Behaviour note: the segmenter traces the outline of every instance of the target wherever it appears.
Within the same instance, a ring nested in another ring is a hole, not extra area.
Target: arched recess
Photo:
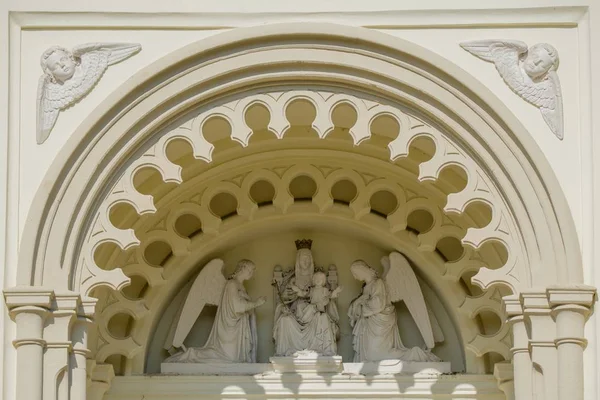
[[[253,151],[241,148],[219,152],[221,161],[206,172],[204,162],[184,164],[183,175],[188,178],[175,188],[161,195],[160,178],[155,183],[157,198],[156,213],[142,218],[133,210],[120,216],[125,225],[134,229],[141,245],[124,251],[109,248],[99,252],[106,255],[108,269],[119,268],[129,277],[142,277],[147,287],[143,295],[131,297],[125,288],[120,291],[105,288],[92,292],[99,300],[96,317],[98,330],[91,335],[90,348],[98,363],[111,362],[118,374],[131,375],[158,372],[157,363],[166,357],[160,337],[155,340],[156,333],[172,322],[162,319],[170,305],[181,300],[190,278],[211,257],[229,257],[229,253],[252,240],[251,249],[255,250],[260,238],[271,235],[264,253],[288,245],[288,254],[293,254],[293,238],[283,242],[278,241],[280,236],[293,232],[298,235],[306,233],[311,237],[328,233],[360,242],[369,242],[385,253],[393,250],[402,251],[413,261],[417,272],[432,291],[427,295],[442,306],[433,310],[451,321],[444,326],[446,339],[442,341],[440,357],[453,363],[454,372],[488,373],[497,353],[504,360],[510,358],[511,338],[500,300],[505,291],[496,287],[479,294],[464,279],[470,268],[478,269],[499,258],[494,248],[473,249],[458,242],[471,227],[489,224],[490,220],[476,211],[468,210],[461,216],[444,214],[448,193],[458,189],[450,178],[436,185],[423,185],[417,181],[420,153],[395,165],[388,162],[386,149],[373,146],[370,156],[340,150],[341,143],[332,138],[324,141],[312,138],[310,131],[302,139],[269,140],[277,151]],[[233,193],[239,211],[233,216],[218,217],[211,211],[212,199],[226,192]],[[147,249],[159,240],[166,243],[173,253],[162,265],[151,264],[145,254]],[[111,320],[117,315],[132,315],[135,321],[124,338],[111,334]],[[291,186],[298,175],[316,182],[316,190],[308,199],[300,190],[295,197]],[[334,189],[341,182],[353,182],[357,193],[348,201],[338,201]],[[261,260],[259,274],[264,283],[261,294],[270,289],[268,285],[274,264]],[[455,260],[448,259],[450,248],[441,248],[444,239],[454,238],[462,254]],[[251,191],[256,182],[268,182],[273,190],[264,190],[270,197]],[[349,258],[340,264],[340,254],[334,254],[339,273],[348,275]],[[496,315],[500,323],[497,330],[490,331],[486,315]],[[190,228],[178,222],[182,217],[193,221]],[[388,193],[389,197],[376,202],[377,193]],[[270,339],[267,331],[262,337],[267,347]],[[310,152],[297,147],[312,144]],[[321,238],[316,241],[318,246],[328,246]],[[423,215],[431,217],[430,225],[425,224]],[[358,252],[354,256],[364,258],[368,255]],[[318,259],[330,250],[316,254]],[[273,318],[267,314],[265,324]],[[372,265],[379,266],[376,258]]]
[[[478,191],[478,177],[486,178],[489,185],[481,193],[493,190],[494,208],[503,210],[505,219],[497,219],[499,232],[511,225],[516,230],[503,233],[517,242],[511,247],[523,257],[501,273],[490,273],[478,280],[483,286],[503,282],[517,290],[527,287],[544,287],[554,283],[576,283],[582,280],[580,256],[573,221],[560,188],[546,161],[526,130],[489,90],[465,72],[433,53],[411,43],[368,30],[324,24],[287,24],[236,30],[201,41],[176,51],[137,74],[104,102],[72,136],[52,167],[35,198],[24,232],[19,261],[18,283],[22,285],[42,285],[60,290],[79,291],[81,283],[98,273],[84,295],[98,285],[120,287],[129,281],[118,270],[101,274],[93,266],[81,264],[80,256],[94,224],[104,224],[108,241],[129,245],[138,243],[131,231],[121,231],[114,235],[106,219],[94,219],[127,168],[135,159],[144,167],[144,153],[159,140],[157,134],[182,114],[247,87],[257,88],[277,84],[328,82],[329,86],[349,88],[385,99],[385,103],[409,107],[442,136],[433,137],[438,149],[428,167],[421,170],[421,180],[435,180],[444,166],[472,163],[483,175],[472,177],[470,191]],[[391,159],[404,156],[413,136],[399,135],[390,145]],[[201,136],[195,136],[195,157],[210,161],[211,154]],[[161,170],[166,182],[180,182],[178,168]],[[147,205],[137,212],[153,212],[153,204],[140,198],[133,206]],[[248,142],[248,136],[238,130],[231,135],[245,146]],[[275,131],[284,133],[283,119],[273,121]],[[319,119],[312,127],[326,126],[325,121]],[[359,132],[353,139],[358,145],[361,137]],[[457,201],[463,208],[467,201]]]

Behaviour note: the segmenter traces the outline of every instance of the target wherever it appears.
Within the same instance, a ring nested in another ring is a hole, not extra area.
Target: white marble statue
[[[273,335],[276,347],[275,356],[291,356],[299,352],[307,350],[325,356],[333,356],[337,354],[337,341],[339,337],[339,315],[335,300],[342,288],[337,286],[337,272],[334,266],[329,267],[329,277],[323,271],[316,271],[311,250],[312,240],[299,240],[295,242],[297,247],[296,264],[294,270],[284,274],[278,266],[275,270],[274,282],[276,299],[276,305]]]
[[[265,303],[266,298],[262,297],[254,301],[249,297],[244,286],[243,282],[251,278],[256,267],[250,260],[240,260],[234,273],[228,280],[223,275],[223,261],[219,259],[213,259],[203,268],[192,285],[180,313],[176,328],[172,337],[172,346],[183,350],[165,360],[166,363],[252,363],[256,362],[257,334],[254,309]],[[205,345],[200,348],[185,348],[183,343],[206,304],[218,305],[218,308],[212,329]]]
[[[395,359],[406,361],[417,361],[421,362],[440,361],[430,350],[424,350],[418,347],[408,348],[403,345],[400,337],[395,306],[391,303],[403,300],[417,325],[426,345],[429,349],[433,348],[436,340],[425,301],[416,277],[405,257],[399,253],[393,252],[388,256],[381,259],[384,269],[383,277],[378,277],[377,272],[361,260],[355,261],[351,267],[351,272],[356,279],[364,282],[362,293],[351,302],[348,312],[350,323],[353,328],[353,346],[355,351],[354,362],[368,362]]]
[[[560,82],[556,71],[559,64],[559,58],[557,50],[552,46],[546,43],[539,43],[529,47],[521,41],[505,40],[478,40],[461,43],[461,47],[477,57],[489,62],[493,62],[504,81],[515,93],[528,102],[540,109],[542,115],[545,121],[555,135],[562,140],[564,135],[562,98]]]
[[[109,66],[122,61],[130,57],[141,50],[141,45],[132,43],[89,43],[75,46],[72,51],[62,47],[56,46],[49,48],[42,54],[40,62],[44,73],[39,80],[37,100],[37,143],[42,144],[48,137],[58,117],[60,111],[70,107],[90,92],[100,79]]]

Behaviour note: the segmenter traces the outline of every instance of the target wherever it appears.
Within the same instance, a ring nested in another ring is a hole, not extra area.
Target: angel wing
[[[499,40],[482,40],[460,43],[461,47],[477,57],[489,62],[493,62],[500,75],[512,91],[531,104],[539,108],[545,121],[553,132],[559,139],[563,139],[563,118],[561,89],[557,74],[553,71],[548,72],[545,78],[539,81],[533,81],[522,69],[520,65],[520,58],[529,51],[527,45],[521,41]]]
[[[47,93],[47,92],[52,84],[49,76],[45,74],[40,77],[38,85],[37,102],[37,121],[36,138],[38,144],[42,144],[48,137],[51,130],[55,124],[59,114],[60,108],[53,105],[49,98],[52,98],[52,93]]]
[[[223,274],[224,262],[220,259],[213,259],[201,270],[191,287],[184,304],[174,333],[172,346],[177,348],[182,346],[184,341],[206,304],[215,305],[219,305],[221,301],[223,290],[226,283],[226,279]]]
[[[80,100],[91,91],[101,78],[108,66],[124,60],[141,50],[141,46],[137,44],[115,43],[90,43],[74,47],[73,56],[80,61],[74,74],[70,79],[61,84],[52,82],[48,75],[44,75],[39,79],[37,101],[37,143],[42,144],[48,137],[57,120],[59,112],[71,106]]]
[[[79,45],[73,48],[73,55],[78,58],[82,58],[84,56],[94,52],[99,52],[107,54],[107,66],[120,62],[130,57],[141,50],[141,45],[136,43],[87,43],[85,44]]]
[[[562,101],[562,93],[559,78],[555,71],[550,71],[548,74],[547,82],[551,82],[549,86],[553,89],[550,94],[554,96],[554,102],[550,102],[547,106],[541,106],[540,110],[545,121],[556,136],[561,140],[564,138],[563,106]]]
[[[392,302],[404,301],[420,332],[428,348],[434,348],[435,342],[430,318],[425,301],[416,276],[406,258],[401,254],[397,252],[393,252],[387,257],[383,257],[381,261],[384,268],[383,278],[386,284],[389,297]]]

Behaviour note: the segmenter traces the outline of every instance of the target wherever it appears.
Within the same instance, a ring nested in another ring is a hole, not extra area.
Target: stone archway
[[[331,25],[289,25],[237,30],[185,47],[144,70],[110,98],[75,132],[46,178],[51,183],[37,194],[26,228],[19,258],[19,288],[6,291],[7,303],[17,322],[19,369],[35,359],[33,372],[44,378],[44,391],[71,391],[71,398],[85,398],[86,362],[89,352],[86,334],[96,301],[89,297],[94,289],[104,286],[119,290],[130,282],[121,269],[105,270],[96,265],[95,252],[102,244],[113,243],[126,250],[141,243],[132,230],[115,227],[109,216],[114,205],[127,202],[140,216],[157,212],[152,197],[137,190],[133,180],[138,171],[149,166],[160,172],[163,182],[182,184],[181,168],[170,160],[165,150],[172,140],[185,140],[191,145],[193,157],[211,165],[215,145],[204,137],[204,123],[215,116],[229,122],[230,138],[252,151],[252,129],[245,119],[249,107],[259,105],[268,111],[269,121],[264,129],[283,139],[290,125],[286,110],[294,100],[312,104],[316,115],[310,127],[325,144],[334,128],[333,113],[341,104],[353,108],[357,120],[348,128],[351,141],[344,152],[381,159],[382,149],[367,142],[375,137],[371,125],[377,116],[387,116],[399,126],[395,135],[383,134],[389,165],[407,155],[415,139],[425,137],[435,145],[431,159],[419,164],[418,181],[435,182],[446,167],[460,167],[467,176],[465,188],[449,196],[440,213],[464,214],[470,205],[481,202],[491,209],[490,223],[462,232],[461,243],[476,249],[491,241],[503,244],[509,256],[498,269],[481,268],[479,261],[467,259],[451,268],[449,275],[462,276],[468,269],[479,269],[473,281],[484,289],[501,284],[514,293],[503,299],[513,327],[513,365],[519,372],[515,387],[517,399],[529,398],[537,372],[550,388],[560,386],[557,399],[570,398],[584,389],[571,379],[573,366],[561,372],[556,359],[563,357],[582,365],[583,323],[595,291],[577,285],[582,281],[580,254],[572,219],[555,178],[527,132],[487,89],[457,68],[420,47],[370,31]],[[42,389],[30,384],[31,374],[17,385],[26,398],[42,399]],[[406,208],[386,217],[393,232],[406,226]],[[365,212],[367,193],[364,189],[350,205],[355,219]],[[217,234],[221,221],[204,211],[203,229]],[[254,207],[241,196],[237,213],[251,219]],[[423,234],[418,238],[423,249],[435,249],[435,236]],[[320,213],[331,206],[330,198],[316,193]],[[283,196],[272,201],[284,210],[289,201]],[[44,329],[42,322],[48,314],[54,321]],[[230,193],[238,197],[239,188],[229,187]],[[263,143],[262,152],[268,151],[271,144]],[[548,389],[548,399],[556,394],[556,390]]]

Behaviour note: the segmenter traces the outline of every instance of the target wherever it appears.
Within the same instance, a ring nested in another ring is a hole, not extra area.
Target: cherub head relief
[[[481,59],[493,63],[503,79],[513,92],[539,109],[544,120],[556,136],[562,140],[564,133],[564,128],[561,87],[557,71],[559,64],[559,56],[557,50],[548,43],[538,43],[528,48],[527,44],[520,41],[500,39],[489,39],[464,42],[460,44],[462,48]]]
[[[559,60],[557,50],[549,44],[545,43],[539,43],[530,47],[524,60],[523,65],[524,70],[531,79],[538,79],[544,76],[547,72],[552,70],[554,71],[558,68]]]
[[[58,46],[53,46],[48,49],[42,54],[40,62],[42,69],[52,80],[52,82],[61,84],[73,77],[76,68],[78,64],[73,55],[72,52],[65,48]]]
[[[47,139],[61,111],[73,105],[87,95],[98,82],[108,67],[124,60],[141,50],[141,45],[132,43],[87,43],[73,47],[72,51],[60,46],[53,46],[44,51],[40,59],[40,64],[44,73],[40,78],[38,86],[37,107],[38,118],[37,123],[37,143],[41,144]]]

